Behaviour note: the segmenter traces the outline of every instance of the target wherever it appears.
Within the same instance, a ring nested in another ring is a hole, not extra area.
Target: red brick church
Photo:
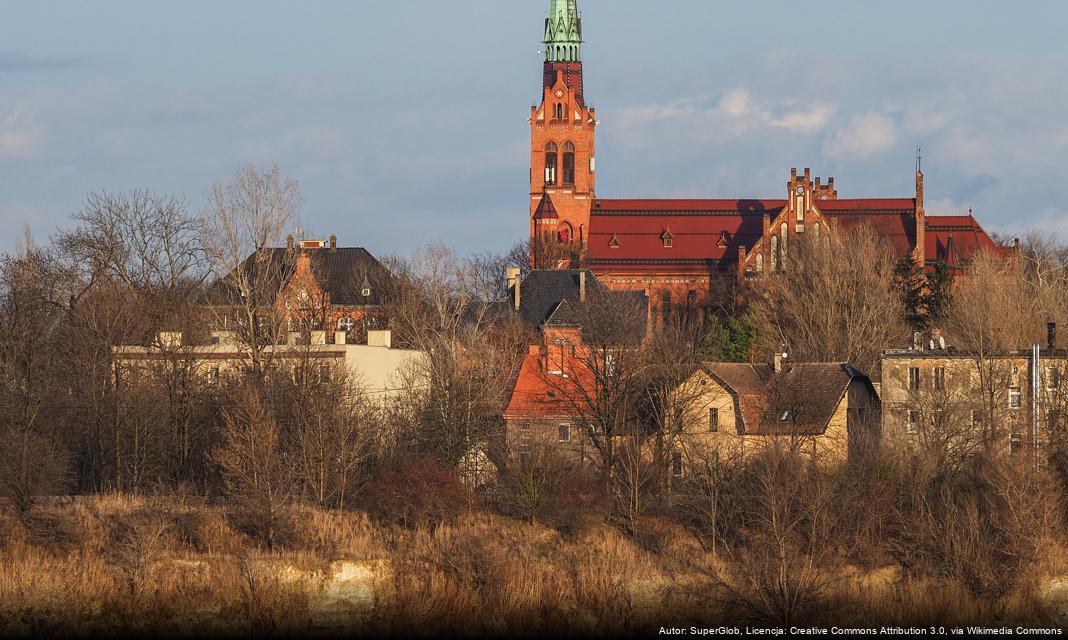
[[[940,260],[954,267],[978,250],[1012,251],[996,245],[972,216],[927,216],[924,211],[924,173],[917,165],[915,195],[897,198],[841,198],[832,177],[825,184],[808,169],[791,171],[781,197],[765,199],[604,199],[596,195],[596,111],[587,105],[583,89],[582,26],[576,0],[551,0],[544,38],[546,50],[541,105],[531,109],[530,229],[533,267],[540,269],[586,267],[612,289],[640,289],[659,301],[706,295],[714,279],[755,277],[777,269],[784,255],[802,234],[818,234],[868,223],[886,237],[903,257],[910,255],[929,269]]]

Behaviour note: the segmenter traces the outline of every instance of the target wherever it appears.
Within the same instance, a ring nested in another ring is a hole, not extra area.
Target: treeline
[[[397,280],[384,313],[399,341],[426,354],[402,379],[403,393],[386,402],[343,367],[325,370],[298,352],[281,367],[268,347],[287,331],[278,307],[278,264],[244,270],[245,259],[275,245],[300,206],[299,187],[278,172],[247,168],[212,190],[205,210],[194,214],[185,200],[139,192],[91,195],[69,228],[41,246],[27,237],[0,267],[0,495],[27,521],[55,495],[116,493],[195,496],[223,507],[236,527],[267,548],[284,548],[300,526],[295,506],[366,511],[380,522],[411,528],[431,527],[480,508],[575,535],[593,522],[611,522],[636,541],[648,540],[650,518],[676,521],[727,563],[706,579],[716,594],[758,618],[786,623],[815,615],[833,601],[835,583],[847,566],[898,566],[907,574],[956,581],[975,597],[994,604],[1034,584],[1035,572],[1063,536],[1068,437],[1052,433],[1047,464],[1002,457],[989,447],[900,448],[889,438],[868,456],[834,470],[811,465],[798,455],[797,438],[772,441],[760,455],[740,456],[730,450],[689,450],[678,471],[679,443],[691,427],[676,391],[704,360],[763,360],[786,344],[793,361],[850,362],[876,377],[881,350],[909,345],[913,331],[938,326],[960,348],[983,358],[1043,341],[1047,322],[1068,318],[1068,249],[1032,238],[1018,257],[975,256],[965,271],[934,285],[900,259],[875,233],[863,229],[795,246],[778,271],[748,290],[718,290],[700,309],[678,310],[645,335],[645,317],[608,296],[593,295],[577,311],[586,348],[578,357],[589,386],[566,391],[577,436],[589,445],[594,465],[579,465],[550,446],[510,452],[502,416],[522,357],[539,338],[496,304],[506,299],[504,267],[525,261],[527,250],[464,259],[437,245],[388,262]],[[206,377],[189,345],[208,344],[210,328],[225,320],[247,357],[243,375],[226,385]],[[164,356],[149,367],[118,367],[114,345],[152,345]],[[229,288],[231,305],[204,305],[212,281]],[[997,433],[968,431],[961,423],[954,430],[980,442]],[[186,338],[174,345],[160,335],[179,332]]]

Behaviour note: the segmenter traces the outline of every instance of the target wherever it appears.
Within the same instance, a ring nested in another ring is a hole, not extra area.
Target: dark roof
[[[576,306],[581,304],[581,274],[585,274],[587,296],[612,296],[618,304],[634,306],[644,316],[648,307],[648,299],[642,291],[611,291],[589,270],[532,270],[520,284],[520,300],[519,317],[525,324],[537,328],[549,324],[551,319],[554,326],[577,326],[577,313]],[[571,304],[562,305],[566,301]]]
[[[381,306],[393,287],[394,276],[381,263],[364,248],[353,247],[338,249],[296,249],[276,248],[266,249],[264,258],[259,262],[254,255],[247,257],[240,268],[251,275],[258,267],[268,272],[268,287],[270,291],[280,291],[283,285],[293,274],[298,256],[307,255],[319,286],[328,294],[332,305],[347,306]],[[236,293],[226,284],[227,277],[216,281],[209,286],[204,299],[209,304],[231,304]],[[370,289],[370,296],[362,296],[364,289]]]
[[[858,379],[864,382],[875,395],[869,377],[849,364],[837,363],[799,363],[785,366],[779,374],[769,364],[708,363],[704,369],[732,394],[737,414],[742,418],[739,427],[740,433],[758,435],[792,434],[803,435],[819,435],[825,432],[829,422],[853,380]],[[787,413],[789,420],[782,420]]]

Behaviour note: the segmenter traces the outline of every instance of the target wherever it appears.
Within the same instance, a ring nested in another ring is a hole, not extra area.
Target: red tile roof
[[[550,219],[558,219],[559,217],[556,209],[549,195],[545,194],[542,198],[536,211],[534,217],[535,220]]]
[[[925,257],[930,261],[941,260],[955,268],[960,266],[959,261],[984,250],[999,255],[1006,255],[1013,249],[996,245],[972,215],[965,216],[927,216]],[[950,244],[957,258],[955,260],[950,254]]]
[[[583,396],[578,390],[581,381],[589,377],[588,370],[580,357],[566,356],[559,350],[550,357],[533,352],[525,356],[507,408],[504,414],[505,420],[528,419],[561,419],[573,416],[575,412],[575,404]],[[549,371],[565,371],[568,376],[550,374]]]

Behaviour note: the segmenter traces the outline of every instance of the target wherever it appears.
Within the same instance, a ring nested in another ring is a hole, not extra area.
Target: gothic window
[[[771,271],[777,271],[779,263],[779,244],[778,237],[773,235],[770,239],[771,257]]]
[[[764,260],[762,254],[758,254],[756,257],[756,270],[758,273],[762,273],[764,268]]]
[[[560,230],[558,234],[558,239],[561,244],[571,244],[573,237],[573,231],[570,225],[565,223],[565,224]]]
[[[575,179],[575,146],[570,142],[565,142],[563,149],[563,181],[564,185],[574,185]]]
[[[788,251],[787,252],[788,238],[788,226],[786,223],[782,223],[780,228],[781,242],[781,256],[783,259],[784,265],[785,267],[785,261]]]
[[[558,153],[558,147],[553,141],[546,144],[545,153],[545,185],[556,185],[556,180]]]
[[[816,222],[815,224],[814,222],[814,234],[816,239],[819,240],[821,231],[820,223]]]

